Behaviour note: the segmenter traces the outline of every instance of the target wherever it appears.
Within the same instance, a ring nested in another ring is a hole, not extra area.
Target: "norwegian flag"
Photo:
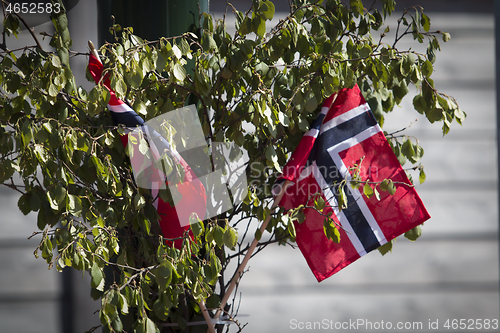
[[[206,211],[206,197],[205,188],[189,166],[179,154],[170,148],[170,144],[157,132],[145,124],[144,120],[127,104],[118,98],[110,87],[109,78],[103,78],[102,83],[109,91],[111,96],[108,106],[115,124],[122,124],[130,129],[129,134],[121,136],[122,144],[127,147],[129,135],[137,136],[138,131],[132,130],[139,128],[148,144],[153,159],[159,159],[162,153],[167,152],[180,163],[186,173],[181,183],[177,184],[177,189],[182,197],[175,207],[164,201],[158,195],[160,189],[166,187],[167,182],[165,174],[153,166],[151,162],[145,163],[152,166],[144,170],[148,175],[142,175],[138,185],[151,189],[153,197],[157,199],[153,203],[160,216],[159,224],[164,237],[168,239],[181,238],[190,227],[189,220],[192,213],[197,213],[198,217],[203,221]],[[101,81],[103,66],[100,60],[91,54],[89,60],[88,69],[97,84]],[[144,156],[138,151],[138,145],[133,145],[134,151],[130,158],[133,170],[141,170],[145,164]],[[166,243],[180,249],[183,240],[179,239],[173,242]]]
[[[324,101],[321,112],[304,136],[285,167],[277,185],[288,179],[292,183],[286,190],[279,204],[288,210],[303,205],[312,206],[314,194],[320,193],[327,204],[323,213],[333,212],[332,218],[338,227],[341,242],[336,243],[326,238],[323,227],[325,218],[312,208],[304,208],[305,220],[302,224],[296,223],[296,241],[315,277],[320,282],[339,271],[362,256],[424,222],[430,217],[415,189],[404,184],[411,184],[391,148],[357,85],[350,89],[343,89],[338,92],[336,100],[333,96]],[[380,191],[380,201],[374,196],[368,198],[359,190],[346,185],[347,207],[339,211],[336,195],[336,187],[342,180],[346,180],[348,184],[352,177],[352,168],[356,163],[359,167],[359,173],[362,181],[379,182],[391,178],[397,185],[395,195]]]

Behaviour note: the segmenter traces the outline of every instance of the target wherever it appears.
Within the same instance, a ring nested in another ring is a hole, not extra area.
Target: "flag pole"
[[[258,243],[257,238],[254,238],[243,260],[240,264],[231,281],[221,301],[221,303],[216,313],[213,318],[218,319],[222,313],[225,306],[234,289],[240,278],[243,274],[245,267],[253,253]],[[280,190],[279,194],[277,195],[271,208],[271,210],[277,207],[291,181],[286,180]],[[266,231],[267,226],[271,219],[271,215],[268,215],[265,220],[262,224],[260,228],[261,235]]]
[[[201,300],[198,304],[205,320],[208,326],[208,332],[211,333],[215,333],[215,330],[213,325],[211,324],[212,320],[210,317],[208,310],[206,307],[204,300]],[[89,39],[88,44],[90,51],[90,53],[99,61],[100,61],[100,57],[92,41],[90,40]]]
[[[97,51],[94,46],[93,42],[90,39],[88,42],[89,50],[90,48],[90,53],[100,61],[100,57]]]

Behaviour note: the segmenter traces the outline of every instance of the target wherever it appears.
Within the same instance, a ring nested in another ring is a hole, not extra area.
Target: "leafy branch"
[[[411,84],[417,88],[413,101],[414,109],[432,123],[441,122],[444,135],[448,133],[454,120],[461,125],[467,117],[453,97],[439,91],[432,79],[435,59],[440,48],[438,35],[446,42],[450,34],[430,30],[430,21],[420,7],[412,7],[399,18],[394,41],[386,42],[388,26],[376,41],[372,36],[382,28],[386,16],[394,12],[394,1],[383,0],[381,13],[372,5],[367,9],[360,0],[350,2],[290,0],[290,13],[270,30],[265,26],[273,19],[275,8],[271,1],[254,0],[249,11],[241,12],[228,3],[226,8],[233,11],[236,18],[236,36],[227,34],[224,20],[217,20],[205,13],[199,16],[200,30],[151,42],[133,34],[133,30],[113,23],[114,41],[100,47],[104,70],[103,80],[109,79],[109,87],[146,121],[188,104],[196,104],[207,143],[233,142],[246,152],[249,160],[243,166],[248,177],[247,194],[228,211],[203,221],[195,220],[182,236],[162,238],[159,220],[169,224],[168,215],[154,208],[159,201],[170,202],[172,194],[161,191],[156,195],[136,183],[127,152],[134,151],[123,146],[120,137],[126,134],[124,127],[115,125],[106,109],[111,96],[102,81],[89,91],[76,87],[74,74],[69,67],[69,57],[87,57],[85,53],[73,51],[64,10],[52,17],[55,27],[53,35],[45,34],[56,51],[42,50],[34,33],[16,14],[4,15],[3,43],[0,47],[0,184],[20,193],[18,206],[23,214],[36,213],[38,230],[30,236],[40,238],[36,253],[57,269],[75,269],[90,273],[92,294],[102,300],[99,314],[102,324],[110,332],[141,331],[152,333],[166,323],[184,327],[202,314],[197,301],[204,300],[209,309],[220,309],[237,322],[238,305],[235,294],[232,304],[222,309],[221,299],[225,294],[231,267],[249,252],[248,238],[257,237],[259,241],[253,257],[272,244],[294,246],[296,237],[295,225],[303,221],[307,212],[315,209],[324,220],[324,233],[329,238],[338,242],[342,230],[333,217],[333,210],[347,209],[349,186],[358,187],[367,198],[393,194],[397,187],[414,185],[387,179],[373,179],[361,174],[361,160],[351,170],[348,178],[331,186],[332,199],[314,195],[297,210],[271,209],[272,195],[270,187],[316,116],[323,100],[341,89],[358,85],[381,127],[386,116],[411,93]],[[426,179],[421,161],[424,152],[417,138],[405,134],[400,130],[386,135],[395,155],[408,172],[419,172],[420,183]],[[36,45],[9,50],[7,36],[18,34],[24,24]],[[419,43],[429,42],[425,53],[399,48],[401,39],[410,35]],[[253,229],[250,223],[271,219],[265,235]],[[142,154],[149,148],[142,138],[130,146]],[[175,128],[179,136],[190,137],[182,128]],[[406,237],[416,239],[421,231],[415,230]],[[199,167],[214,171],[215,165]]]

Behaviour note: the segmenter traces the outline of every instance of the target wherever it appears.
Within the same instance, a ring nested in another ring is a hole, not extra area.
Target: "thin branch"
[[[411,127],[414,123],[418,121],[418,119],[416,119],[407,126],[401,129],[388,134],[387,135],[386,137],[392,137],[390,138],[394,137],[395,134],[402,132],[406,130]]]
[[[11,184],[2,183],[1,185],[3,185],[12,189],[18,192],[23,195],[26,194],[17,188],[19,187],[26,187],[23,185],[15,185],[13,179],[14,178],[10,178],[11,182]]]
[[[129,278],[131,279],[139,274],[149,271],[158,267],[160,265],[155,265],[139,269],[131,266],[118,264],[119,263],[113,263],[108,261],[98,254],[81,247],[82,248],[78,248],[78,250],[82,250],[87,253],[97,257],[102,261],[107,264],[107,265],[120,267],[126,269],[130,269],[135,271],[138,272]]]
[[[29,26],[22,16],[21,16],[16,12],[14,10],[14,13],[24,25],[29,32],[32,37],[36,43],[38,48],[39,47],[42,51],[43,49],[39,41],[34,32],[34,28],[30,28]],[[4,11],[4,13],[6,13],[5,8],[5,4],[11,4],[3,0],[1,0]],[[4,38],[4,45],[6,48],[5,41],[5,35]]]

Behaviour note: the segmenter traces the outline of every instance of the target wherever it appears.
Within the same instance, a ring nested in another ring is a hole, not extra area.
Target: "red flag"
[[[341,242],[336,243],[326,238],[323,227],[325,218],[312,208],[304,208],[305,220],[302,224],[296,223],[296,241],[313,273],[319,282],[329,277],[367,253],[426,221],[430,217],[415,189],[405,184],[411,184],[362,95],[359,89],[356,85],[351,89],[343,89],[338,92],[336,100],[332,104],[332,97],[325,101],[320,114],[309,130],[304,136],[286,166],[280,180],[288,179],[293,184],[286,189],[280,205],[287,209],[295,208],[302,204],[313,206],[313,194],[320,193],[327,205],[322,213],[332,212],[332,218],[338,227]],[[358,191],[349,185],[345,186],[347,197],[347,207],[339,211],[336,195],[336,187],[343,179],[349,183],[353,174],[352,166],[359,165],[359,173],[362,181],[380,182],[387,178],[397,182],[395,195],[380,190],[380,201],[374,196],[368,198],[362,193],[363,185]]]
[[[159,222],[164,238],[179,238],[183,236],[185,231],[189,229],[189,217],[193,212],[197,213],[198,217],[203,220],[205,215],[206,207],[206,196],[204,186],[197,178],[193,171],[180,155],[170,149],[170,144],[155,131],[147,126],[142,118],[124,102],[118,98],[114,92],[110,87],[109,79],[105,77],[102,83],[109,91],[111,96],[108,106],[114,121],[117,124],[122,124],[130,128],[140,127],[148,143],[154,158],[160,158],[160,152],[168,149],[173,156],[182,166],[185,172],[184,178],[180,184],[177,184],[177,189],[182,196],[182,198],[175,207],[165,202],[158,196],[154,203],[160,216]],[[160,188],[165,187],[163,183],[167,181],[163,172],[153,167],[153,163],[148,163],[152,166],[145,171],[151,173],[143,178],[142,181],[146,180],[148,188],[151,188],[153,196],[156,197]],[[103,66],[99,59],[90,54],[88,69],[97,84],[101,81]],[[139,151],[135,151],[131,160],[132,166],[139,166],[144,163],[143,156]],[[122,142],[126,148],[128,142],[128,135],[134,135],[131,132],[130,134],[121,136]],[[182,240],[177,240],[173,243],[175,247],[180,248],[182,244]],[[167,242],[169,245],[173,242]]]

